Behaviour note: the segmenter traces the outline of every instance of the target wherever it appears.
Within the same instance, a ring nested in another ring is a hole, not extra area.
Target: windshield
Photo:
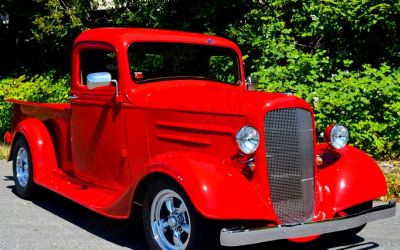
[[[210,46],[189,44],[167,43],[134,43],[129,48],[129,56],[132,79],[138,83],[170,79],[207,79],[232,84],[240,84],[240,74],[237,54],[232,49]]]

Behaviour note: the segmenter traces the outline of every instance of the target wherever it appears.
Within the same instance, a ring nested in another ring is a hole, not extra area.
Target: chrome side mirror
[[[100,87],[106,86],[110,86],[112,82],[113,84],[114,82],[116,89],[116,94],[117,102],[119,102],[119,95],[118,84],[117,80],[113,80],[110,73],[108,72],[94,72],[96,73],[91,73],[87,75],[86,81],[87,83],[87,87],[90,89],[94,89]]]
[[[256,76],[250,76],[246,77],[246,89],[249,90],[257,90],[258,82],[258,80]]]
[[[88,89],[94,89],[99,87],[108,86],[110,85],[112,80],[111,75],[110,73],[106,72],[95,72],[97,73],[92,73],[88,74],[86,80]]]

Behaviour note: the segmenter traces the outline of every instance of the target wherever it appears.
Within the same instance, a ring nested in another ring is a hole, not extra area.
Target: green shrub
[[[329,81],[319,82],[315,82],[311,84],[291,84],[286,82],[286,84],[271,84],[265,83],[261,86],[263,91],[280,92],[290,91],[305,99],[313,106],[317,124],[317,130],[319,134],[324,131],[325,127],[332,123],[340,123],[349,128],[350,134],[350,144],[354,145],[370,154],[376,158],[394,159],[400,156],[400,68],[393,69],[386,65],[383,65],[379,68],[372,68],[369,66],[364,66],[364,70],[351,72],[345,71],[340,71],[336,74],[332,75]]]
[[[329,81],[313,82],[305,84],[288,81],[280,83],[269,83],[266,79],[262,78],[261,90],[275,92],[284,92],[289,91],[305,99],[313,106],[317,124],[317,130],[318,134],[322,133],[329,124],[336,123],[342,124],[349,128],[350,134],[350,143],[377,158],[393,159],[400,156],[400,68],[394,69],[386,65],[377,68],[373,68],[365,65],[363,70],[350,72],[346,71],[340,71],[330,77]]]
[[[54,72],[52,71],[47,73],[30,77],[23,75],[19,77],[15,78],[10,77],[1,79],[0,82],[0,135],[3,136],[5,132],[10,130],[11,126],[12,112],[12,104],[7,102],[6,100],[11,98],[19,100],[24,100],[37,102],[63,103],[68,102],[69,88],[70,84],[69,81],[69,76],[59,76]]]
[[[278,82],[269,82],[267,77],[261,77],[261,90],[267,91],[280,92],[290,91],[307,100],[314,108],[317,124],[317,133],[321,133],[328,125],[334,122],[343,124],[350,129],[350,144],[362,149],[377,158],[396,158],[400,156],[400,68],[395,69],[383,64],[380,68],[373,68],[365,65],[363,70],[350,72],[342,70],[330,77],[329,81],[311,81],[303,84],[290,80]],[[53,71],[46,74],[31,77],[23,76],[16,78],[7,78],[0,80],[0,132],[2,136],[10,127],[12,112],[12,105],[6,102],[6,98],[12,98],[40,102],[49,102],[60,103],[68,101],[69,83],[69,76],[58,77]],[[262,76],[265,73],[261,69],[258,73]]]
[[[399,53],[399,41],[395,31],[399,26],[400,5],[392,1],[377,2],[373,0],[344,2],[307,0],[301,2],[294,0],[273,0],[271,1],[252,1],[260,7],[252,9],[238,24],[232,24],[227,31],[228,36],[237,42],[243,51],[247,72],[259,77],[259,90],[275,92],[291,92],[305,99],[312,104],[315,110],[318,133],[322,132],[327,125],[334,122],[341,123],[349,128],[351,137],[349,142],[377,158],[395,158],[400,156],[400,69],[393,66],[398,67]]]
[[[314,107],[319,131],[323,131],[324,127],[333,122],[341,123],[349,128],[351,137],[350,142],[365,151],[377,158],[395,158],[400,156],[400,69],[393,69],[386,65],[383,65],[379,68],[372,68],[365,65],[363,71],[355,72],[339,71],[339,73],[331,77],[330,81],[317,83],[310,87],[308,93],[302,93],[302,96],[306,98]]]

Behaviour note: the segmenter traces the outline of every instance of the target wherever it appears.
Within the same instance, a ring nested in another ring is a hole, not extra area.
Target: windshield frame
[[[128,47],[126,52],[127,54],[129,69],[130,77],[133,82],[140,85],[150,83],[163,81],[188,80],[203,80],[226,84],[232,86],[242,86],[242,80],[241,61],[237,52],[232,48],[224,46],[220,46],[207,44],[195,43],[176,42],[164,41],[136,41],[131,43]],[[234,62],[234,69],[237,76],[235,76],[237,82],[228,82],[219,80],[214,78],[210,78],[203,76],[172,76],[158,77],[149,79],[139,80],[134,78],[134,73],[132,70],[132,62],[130,52],[135,44],[165,44],[186,45],[190,45],[202,47],[210,47],[219,48],[230,52],[235,57]]]

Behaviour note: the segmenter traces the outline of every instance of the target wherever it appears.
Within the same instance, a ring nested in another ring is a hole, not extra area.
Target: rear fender
[[[43,183],[44,178],[51,176],[52,170],[57,168],[57,162],[56,155],[53,142],[51,137],[45,125],[39,120],[34,118],[30,118],[22,121],[16,126],[13,132],[13,138],[12,149],[10,154],[10,158],[12,157],[15,143],[19,136],[23,136],[27,140],[31,154],[33,166],[34,179],[35,183]]]
[[[318,170],[317,183],[318,186],[320,203],[324,204],[330,207],[333,214],[367,201],[375,199],[387,193],[387,187],[385,178],[381,170],[372,158],[360,150],[350,146],[344,148],[336,151],[339,157],[335,162]],[[321,152],[323,148],[326,148],[326,144],[318,144],[316,150]]]
[[[154,158],[146,164],[147,173],[162,173],[174,179],[185,191],[198,212],[207,218],[214,219],[259,220],[276,220],[276,216],[272,210],[272,205],[268,206],[261,197],[261,194],[251,182],[243,176],[240,169],[224,164],[219,160],[211,156],[190,152],[172,152],[160,155]]]

